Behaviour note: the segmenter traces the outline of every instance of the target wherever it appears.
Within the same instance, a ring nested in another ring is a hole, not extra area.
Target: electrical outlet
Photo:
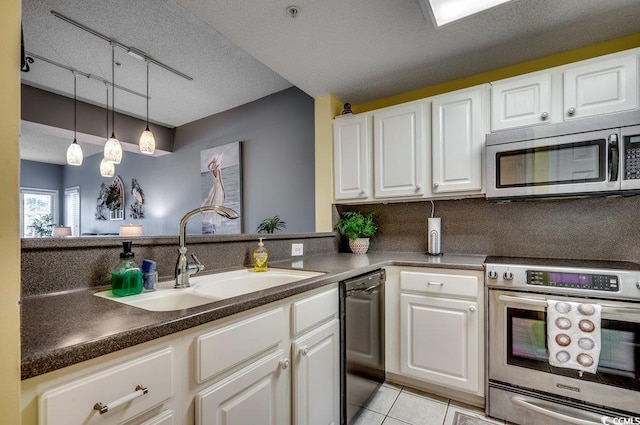
[[[303,243],[294,243],[292,244],[292,248],[291,255],[294,256],[302,256],[303,254]]]

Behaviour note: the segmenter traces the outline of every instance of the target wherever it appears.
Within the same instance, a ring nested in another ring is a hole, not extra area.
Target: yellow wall
[[[0,186],[2,190],[0,205],[0,268],[0,363],[0,423],[16,425],[20,425],[20,326],[19,309],[20,285],[20,254],[18,194],[19,182],[19,147],[20,81],[20,38],[21,4],[20,0],[4,0],[0,9],[0,96],[0,172]]]
[[[640,33],[557,54],[490,71],[464,78],[428,87],[357,105],[352,104],[352,110],[357,113],[365,112],[452,91],[485,83],[541,70],[633,48],[640,47]],[[330,95],[316,99],[315,104],[316,187],[316,231],[331,231],[331,214],[333,177],[332,164],[332,118],[339,114],[342,108],[338,99]]]
[[[342,103],[334,96],[328,95],[315,99],[315,193],[316,215],[316,232],[324,232],[333,231],[331,210],[333,187],[333,173],[332,169],[333,157],[333,149],[332,122],[334,117],[339,114],[342,109]]]

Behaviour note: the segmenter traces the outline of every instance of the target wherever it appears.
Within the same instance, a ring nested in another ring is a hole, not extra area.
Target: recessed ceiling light
[[[512,0],[418,0],[425,16],[429,14],[433,17],[437,26],[441,26],[497,6]]]

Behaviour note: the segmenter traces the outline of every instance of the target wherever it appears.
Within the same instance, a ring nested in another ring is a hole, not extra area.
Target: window
[[[21,237],[33,237],[50,236],[53,226],[58,223],[58,190],[53,190],[30,188],[20,188],[20,195]]]
[[[72,236],[76,237],[80,236],[80,189],[78,186],[65,189],[64,206],[64,225],[70,227],[72,232]]]

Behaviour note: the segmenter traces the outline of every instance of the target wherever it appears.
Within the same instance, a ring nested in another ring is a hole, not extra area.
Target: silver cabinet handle
[[[430,286],[443,286],[443,283],[441,282],[435,282],[429,281],[427,284]]]
[[[307,346],[304,346],[299,348],[299,352],[302,356],[306,356],[307,355],[309,350]]]
[[[474,306],[469,306],[468,310],[471,312],[475,312],[476,311],[476,307]]]
[[[415,186],[415,190],[418,191],[420,191],[422,189],[422,185],[419,184]]]
[[[439,187],[439,183],[438,182],[434,182],[433,185],[434,188],[438,188]]]
[[[364,195],[362,196],[366,195],[366,191],[363,189],[360,190],[360,195]]]
[[[289,367],[290,363],[290,360],[287,358],[285,358],[280,361],[280,367],[284,370],[285,370]]]
[[[568,115],[574,115],[576,111],[577,110],[573,107],[572,107],[568,109]]]
[[[101,414],[107,413],[108,411],[116,408],[120,406],[144,395],[148,393],[148,390],[145,386],[137,385],[134,392],[109,403],[105,405],[100,402],[98,402],[94,405],[93,410],[97,410]]]
[[[546,112],[542,112],[540,116],[540,117],[543,121],[548,119],[549,114]]]

